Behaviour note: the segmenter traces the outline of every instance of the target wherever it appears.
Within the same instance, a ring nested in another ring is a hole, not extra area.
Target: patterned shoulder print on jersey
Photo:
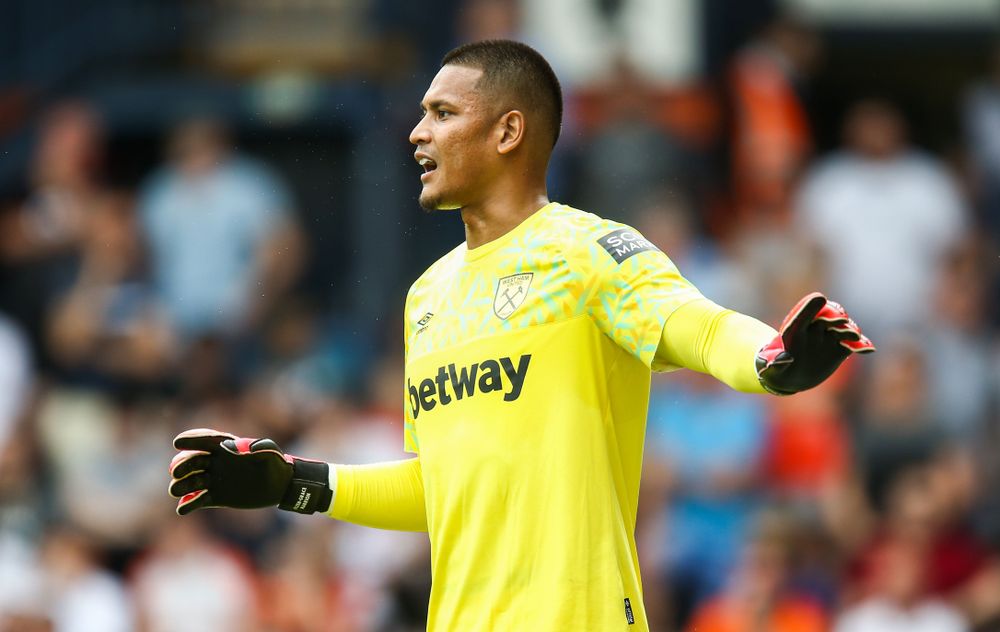
[[[557,237],[558,233],[547,215],[535,219],[530,227],[517,232],[498,250],[479,260],[464,261],[465,250],[451,253],[429,269],[414,285],[408,298],[407,319],[409,352],[418,355],[481,337],[500,334],[531,326],[573,317],[584,310],[579,298],[582,292],[582,277],[570,267],[562,253],[564,245]],[[426,332],[419,333],[413,322],[426,313],[435,314]]]
[[[666,256],[627,226],[563,205],[553,204],[528,220],[531,224],[516,231],[500,249],[477,261],[465,261],[465,246],[460,246],[434,264],[415,282],[407,299],[406,336],[409,353],[420,354],[477,338],[587,314],[618,344],[648,364],[656,348],[665,318],[680,304],[698,295]],[[521,283],[527,294],[510,303],[505,303],[501,285],[508,277],[531,274],[530,283]],[[633,234],[644,243],[619,243]],[[418,321],[429,316],[432,320],[424,331]]]
[[[570,216],[564,223],[574,228],[572,256],[587,279],[587,295],[583,297],[586,311],[601,330],[627,351],[650,366],[660,341],[664,324],[671,313],[681,305],[702,295],[680,273],[671,260],[653,244],[644,239],[639,232],[626,225],[567,207],[566,214]]]

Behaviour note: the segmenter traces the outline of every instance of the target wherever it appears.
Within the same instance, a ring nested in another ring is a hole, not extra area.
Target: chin
[[[444,201],[446,200],[442,195],[430,193],[425,191],[420,194],[419,203],[422,208],[428,211],[435,211],[452,210],[460,208],[460,205]]]

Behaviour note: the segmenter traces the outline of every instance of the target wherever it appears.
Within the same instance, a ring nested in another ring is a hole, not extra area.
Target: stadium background
[[[444,0],[431,4],[392,0],[6,1],[0,28],[0,630],[396,631],[421,629],[429,578],[426,539],[276,512],[205,512],[179,520],[166,493],[170,438],[181,429],[202,425],[276,439],[291,452],[328,460],[363,463],[402,455],[400,316],[405,289],[422,268],[463,238],[456,214],[425,214],[417,208],[418,178],[406,137],[441,54],[460,42],[491,37],[519,38],[541,49],[565,84],[566,119],[551,171],[551,198],[632,223],[663,248],[709,297],[775,324],[799,296],[818,287],[845,303],[880,348],[876,356],[849,363],[822,389],[783,399],[739,395],[684,371],[654,378],[637,533],[649,615],[655,631],[1000,630],[997,263],[1000,223],[1000,5],[992,0],[702,0]]]

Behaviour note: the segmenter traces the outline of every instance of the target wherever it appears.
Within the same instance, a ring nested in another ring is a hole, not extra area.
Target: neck
[[[515,228],[535,212],[549,203],[544,186],[518,196],[500,195],[477,204],[463,207],[461,213],[465,228],[467,248],[471,250],[497,239]]]

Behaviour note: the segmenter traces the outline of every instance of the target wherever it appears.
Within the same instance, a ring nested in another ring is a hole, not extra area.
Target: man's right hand
[[[200,428],[182,432],[173,440],[174,447],[181,451],[171,461],[169,494],[179,499],[176,510],[181,516],[197,509],[211,507],[226,507],[246,509],[277,506],[281,509],[302,513],[325,512],[331,504],[332,494],[329,483],[329,464],[284,454],[275,442],[269,439],[243,438],[217,430]]]

